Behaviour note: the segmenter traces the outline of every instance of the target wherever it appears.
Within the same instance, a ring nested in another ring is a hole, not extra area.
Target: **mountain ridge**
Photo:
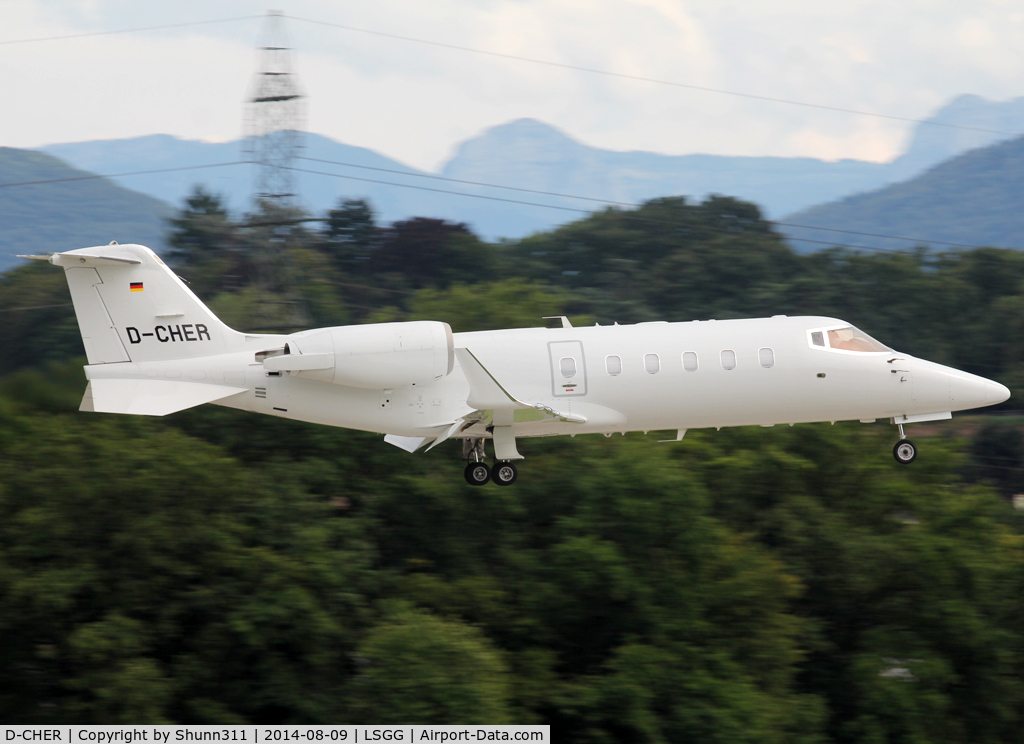
[[[93,174],[72,167],[55,157],[41,152],[0,147],[0,182],[9,184],[30,181],[52,181],[0,189],[0,272],[19,262],[14,255],[59,251],[107,243],[113,240],[145,243],[160,251],[164,245],[164,219],[172,214],[171,205],[146,195],[126,189],[107,179],[82,179]]]
[[[918,244],[927,245],[934,240],[939,248],[948,248],[942,243],[958,243],[966,247],[983,245],[993,247],[1024,248],[1024,215],[1019,206],[1024,197],[1024,136],[967,152],[939,164],[912,179],[803,210],[783,218],[782,222],[803,227],[780,225],[779,229],[801,253],[821,248],[819,243],[808,243],[803,239],[822,240],[880,249],[909,249]],[[835,229],[909,237],[913,240],[850,234],[846,241],[836,236]]]
[[[325,211],[343,198],[369,198],[382,222],[426,214],[468,224],[486,239],[517,238],[554,227],[598,207],[602,200],[633,203],[660,196],[688,195],[699,199],[717,192],[757,203],[770,219],[907,179],[963,151],[1007,138],[995,131],[1024,129],[1024,97],[1000,103],[965,94],[939,109],[928,121],[976,127],[972,130],[917,124],[904,154],[887,164],[848,159],[832,162],[809,158],[699,154],[669,155],[645,151],[618,151],[595,148],[550,125],[529,118],[498,124],[459,144],[437,173],[428,173],[368,149],[337,142],[323,135],[306,134],[305,160],[298,161],[297,177],[304,204],[315,213]],[[242,142],[210,143],[182,140],[167,135],[149,135],[141,138],[50,145],[40,149],[80,168],[111,173],[193,164],[198,165],[241,160]],[[196,181],[225,196],[234,210],[246,209],[255,176],[250,165],[222,169],[114,178],[119,184],[178,205]],[[511,187],[500,188],[435,180],[434,176]],[[537,191],[591,198],[569,198],[533,193]]]

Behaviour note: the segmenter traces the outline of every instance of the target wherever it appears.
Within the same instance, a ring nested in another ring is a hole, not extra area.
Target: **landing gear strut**
[[[491,468],[483,461],[485,457],[483,438],[469,438],[463,440],[463,459],[469,461],[463,473],[465,478],[470,485],[481,486],[489,482],[492,476]]]
[[[462,440],[463,446],[463,452],[462,459],[465,461],[480,462],[486,458],[483,438],[466,438]]]
[[[916,445],[906,438],[902,424],[897,424],[900,436],[900,440],[896,444],[893,449],[893,454],[896,461],[902,464],[908,464],[914,461],[917,456],[917,450]]]

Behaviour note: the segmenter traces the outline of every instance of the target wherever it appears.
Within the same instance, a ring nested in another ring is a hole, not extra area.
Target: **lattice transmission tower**
[[[303,145],[302,131],[304,127],[305,99],[292,68],[291,57],[292,50],[288,45],[281,11],[269,11],[262,42],[258,48],[259,60],[258,69],[246,104],[245,147],[246,156],[257,165],[255,185],[255,198],[283,207],[295,206],[297,199],[295,172],[291,169]]]

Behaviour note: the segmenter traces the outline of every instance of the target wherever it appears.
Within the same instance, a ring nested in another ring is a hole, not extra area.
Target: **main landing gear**
[[[893,454],[896,461],[902,464],[908,464],[914,461],[917,456],[917,450],[916,445],[906,438],[902,424],[897,424],[900,436],[900,440],[895,445],[893,449]]]
[[[518,469],[512,462],[496,462],[493,468],[482,462],[469,462],[464,471],[464,477],[469,485],[481,486],[492,480],[496,485],[506,486],[514,484],[518,477]]]
[[[497,462],[492,470],[492,479],[495,484],[505,486],[514,484],[516,482],[518,475],[517,467],[511,462]]]
[[[518,477],[518,469],[511,461],[497,461],[492,468],[484,462],[484,442],[483,438],[463,440],[463,459],[469,460],[464,472],[464,476],[468,484],[475,486],[481,486],[491,481],[500,486],[506,486],[514,484]]]
[[[467,464],[464,473],[465,479],[470,485],[479,486],[485,485],[491,478],[492,473],[490,468],[486,463],[480,462],[471,462]]]

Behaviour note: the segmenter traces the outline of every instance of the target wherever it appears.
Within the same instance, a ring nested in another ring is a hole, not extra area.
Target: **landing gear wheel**
[[[914,461],[917,456],[917,448],[909,439],[902,439],[896,443],[893,450],[893,454],[896,461],[902,464],[908,464]]]
[[[495,464],[492,473],[492,477],[495,484],[505,486],[511,485],[516,482],[518,475],[518,471],[515,465],[510,462],[499,462]]]
[[[470,485],[481,486],[487,483],[491,478],[491,470],[487,464],[482,462],[470,462],[466,467],[464,473],[465,479]]]

